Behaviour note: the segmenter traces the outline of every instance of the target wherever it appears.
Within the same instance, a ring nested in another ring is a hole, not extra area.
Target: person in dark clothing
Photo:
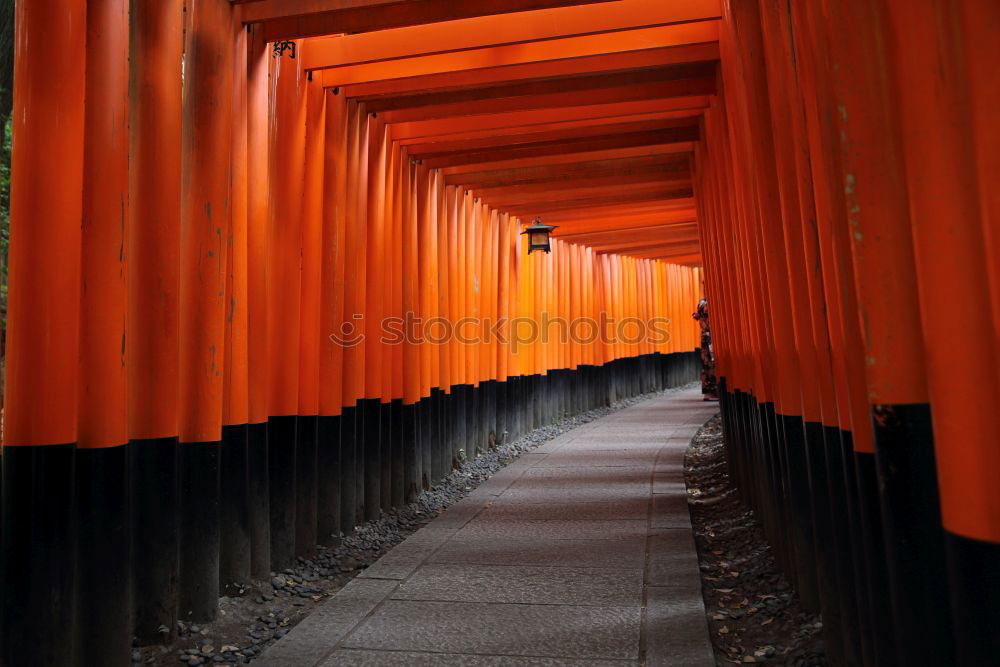
[[[708,299],[702,298],[699,302],[693,318],[699,322],[701,333],[700,351],[702,363],[701,379],[702,385],[702,391],[705,401],[718,401],[717,382],[715,372],[715,361],[709,324]]]

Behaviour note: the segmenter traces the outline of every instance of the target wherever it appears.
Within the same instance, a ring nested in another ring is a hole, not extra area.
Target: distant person
[[[701,329],[701,342],[700,349],[702,364],[701,378],[704,401],[719,401],[715,371],[715,362],[711,339],[709,323],[708,303],[706,298],[702,298],[698,303],[697,310],[693,315],[694,319],[698,321]]]

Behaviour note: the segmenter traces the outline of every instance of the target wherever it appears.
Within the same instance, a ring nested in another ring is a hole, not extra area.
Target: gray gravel
[[[821,635],[823,622],[819,615],[805,610],[776,563],[772,549],[752,511],[742,503],[728,474],[720,417],[716,416],[697,433],[687,453],[685,472],[690,510],[702,575],[702,589],[717,665],[748,664],[786,665],[792,667],[824,667],[828,664]]]

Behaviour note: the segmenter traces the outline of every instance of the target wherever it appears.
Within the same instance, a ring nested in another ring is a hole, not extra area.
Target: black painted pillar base
[[[226,595],[235,592],[239,585],[249,582],[251,577],[251,557],[248,433],[248,425],[229,425],[222,428],[220,491],[220,588]]]
[[[455,465],[459,464],[462,458],[468,459],[469,426],[470,404],[472,387],[469,385],[458,385],[453,390],[456,397],[456,440]]]
[[[952,617],[942,612],[941,601],[949,595],[944,532],[941,519],[930,405],[879,405],[872,408],[872,421],[886,556],[889,590],[896,630],[896,653],[899,664],[917,664],[925,658],[935,664],[951,664],[956,660]]]
[[[828,466],[826,451],[827,428],[819,422],[805,422],[805,437],[811,487],[813,491],[812,506],[818,589],[822,616],[825,645],[831,664],[843,664],[845,660],[843,646],[841,600],[837,562],[840,555],[837,549],[832,513],[835,503],[829,478],[832,473]],[[828,429],[832,433],[837,434],[836,429]],[[852,609],[843,613],[853,613]]]
[[[474,460],[479,452],[479,438],[481,434],[480,385],[467,385],[466,415],[467,419],[466,433],[466,437],[464,445],[465,453],[468,460]]]
[[[544,376],[537,374],[531,376],[532,386],[531,405],[533,417],[532,422],[532,429],[536,429],[546,424],[543,407],[544,395]]]
[[[521,406],[520,391],[521,393],[520,377],[514,376],[507,379],[507,402],[508,418],[507,425],[509,441],[517,440],[521,435],[520,416]]]
[[[401,440],[403,471],[404,498],[406,503],[415,502],[422,489],[422,476],[421,467],[419,421],[419,404],[403,404],[401,408]]]
[[[986,665],[996,665],[1000,654],[1000,544],[971,539],[946,531],[945,538],[947,565],[951,590],[951,605],[957,642],[957,664],[961,667],[978,667]]]
[[[857,585],[855,574],[854,559],[845,471],[843,433],[839,428],[825,426],[826,451],[831,506],[831,514],[836,562],[841,614],[841,641],[843,645],[845,663],[851,665],[862,664],[862,639],[858,616],[859,612]]]
[[[251,575],[253,579],[266,580],[271,570],[270,545],[270,497],[269,482],[268,431],[267,422],[249,424],[247,435],[248,466],[249,524],[251,559]]]
[[[508,407],[507,403],[508,383],[505,379],[497,383],[496,392],[496,441],[498,446],[505,445],[508,441],[509,430],[508,421]]]
[[[386,512],[392,510],[392,436],[393,430],[391,404],[387,401],[379,402],[380,443],[379,447],[380,457],[379,461],[380,475],[379,491],[380,495],[380,510]]]
[[[432,423],[431,456],[431,480],[432,484],[442,478],[450,468],[447,451],[447,440],[444,427],[445,419],[444,391],[437,387],[431,389],[431,394],[428,400],[431,406]]]
[[[356,405],[342,408],[340,436],[340,497],[341,519],[340,524],[342,533],[348,535],[353,532],[357,524],[358,458],[358,433],[363,432],[359,425],[359,410]]]
[[[406,487],[404,475],[403,422],[403,404],[402,399],[393,399],[390,405],[391,441],[388,449],[390,453],[390,503],[392,507],[402,507],[406,502]]]
[[[816,567],[811,496],[803,420],[796,416],[778,415],[782,422],[786,448],[790,501],[797,579],[797,590],[805,608],[815,611],[820,610]]]
[[[177,598],[179,533],[178,462],[178,445],[176,437],[133,441],[129,444],[131,499],[133,610],[134,634],[142,645],[172,642],[176,635],[178,602]],[[8,537],[6,517],[4,523],[4,538]],[[7,453],[5,453],[5,477],[7,470]],[[4,491],[6,495],[8,483],[4,481]]]
[[[475,408],[473,445],[471,457],[474,458],[485,452],[488,446],[487,405],[487,398],[485,388],[486,382],[480,382],[474,389],[474,404]]]
[[[892,609],[882,516],[879,501],[879,487],[874,453],[856,452],[854,454],[854,468],[856,481],[858,521],[857,530],[860,539],[866,574],[866,594],[872,658],[875,665],[892,665],[899,664],[896,647],[899,642]]]
[[[292,566],[295,561],[295,541],[297,503],[296,484],[296,416],[276,416],[269,419],[268,428],[269,482],[270,546],[271,566],[273,570],[281,570]]]
[[[381,430],[381,414],[380,402],[378,398],[359,401],[359,411],[363,416],[363,434],[361,460],[363,464],[363,514],[358,520],[369,521],[378,519],[381,515],[381,454],[380,450]]]
[[[484,430],[487,449],[491,450],[496,448],[497,441],[496,420],[496,400],[497,382],[494,380],[490,380],[482,384],[485,395],[485,426]]]
[[[0,604],[3,635],[0,644],[0,665],[71,665],[74,659],[74,572],[75,542],[77,535],[74,489],[75,448],[72,444],[41,446],[6,446],[3,453],[2,548],[0,552],[3,592]]]
[[[127,445],[95,449],[77,449],[75,462],[76,478],[77,515],[76,524],[82,533],[77,548],[76,587],[76,646],[77,664],[96,664],[125,667],[130,664],[132,612],[130,577],[130,542],[129,451]]]
[[[297,417],[296,434],[296,477],[295,481],[296,495],[296,509],[295,552],[296,556],[311,558],[316,555],[317,533],[317,450],[318,417],[314,415]]]
[[[458,455],[458,451],[461,447],[458,438],[459,398],[457,385],[451,385],[444,397],[443,426],[446,434],[445,459],[445,465],[448,475],[454,468]]]
[[[180,619],[191,622],[205,622],[214,620],[218,609],[220,553],[220,518],[219,509],[221,441],[210,442],[180,443],[178,448],[180,503],[180,518],[178,612]]]
[[[341,475],[340,464],[341,416],[319,416],[317,426],[317,538],[319,544],[329,547],[339,545],[341,538]]]
[[[855,587],[855,602],[858,610],[856,618],[861,642],[861,664],[873,664],[875,660],[875,632],[873,628],[872,607],[871,597],[880,587],[884,587],[885,581],[875,583],[870,580],[865,555],[864,537],[860,515],[859,502],[860,493],[856,468],[856,454],[853,447],[853,432],[841,430],[842,459],[844,467],[845,487],[847,503],[846,519],[851,549]],[[892,641],[890,616],[887,638]]]
[[[433,408],[429,397],[422,397],[417,404],[418,410],[418,463],[420,475],[421,490],[430,490],[432,482],[432,456],[433,422]]]

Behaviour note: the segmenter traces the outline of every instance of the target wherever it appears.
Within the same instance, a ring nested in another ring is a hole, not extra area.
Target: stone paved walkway
[[[534,666],[715,665],[705,618],[698,565],[687,506],[683,469],[683,454],[696,430],[717,411],[716,405],[702,402],[699,391],[690,390],[642,402],[566,433],[518,459],[373,564],[254,663],[261,667],[303,667],[313,665],[485,666],[528,665]]]

